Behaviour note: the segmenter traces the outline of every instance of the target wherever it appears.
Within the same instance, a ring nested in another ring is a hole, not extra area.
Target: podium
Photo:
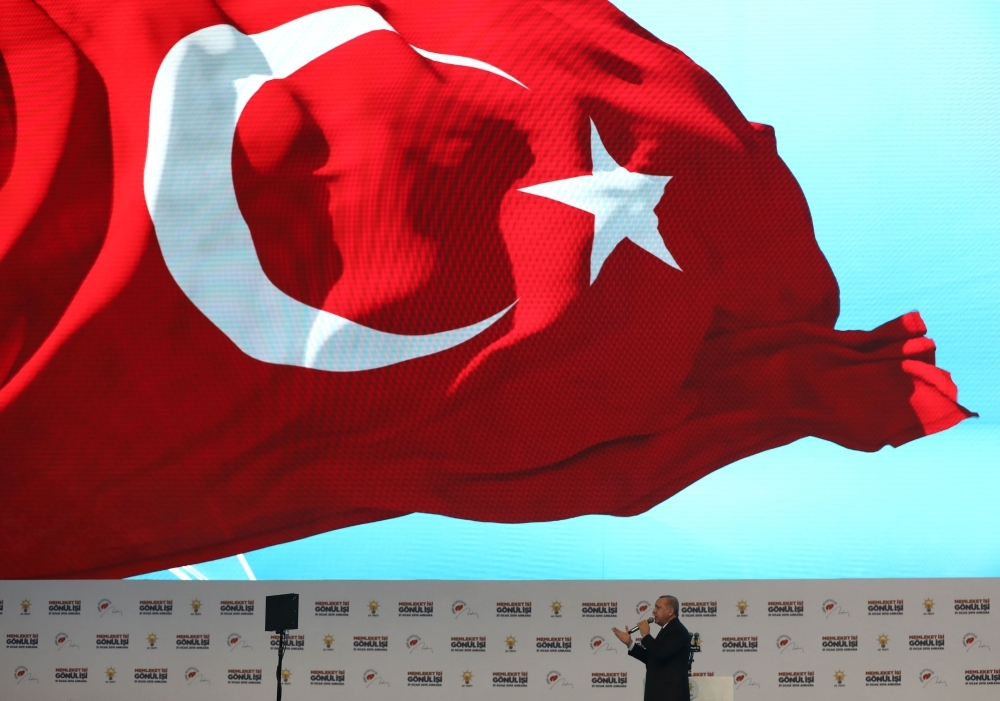
[[[714,677],[690,677],[691,701],[734,701],[734,680],[732,676],[718,676]]]

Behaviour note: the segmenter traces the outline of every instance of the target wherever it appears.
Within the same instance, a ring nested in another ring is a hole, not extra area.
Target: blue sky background
[[[811,438],[720,469],[647,513],[631,518],[593,516],[552,523],[511,525],[483,524],[421,514],[350,528],[245,554],[250,571],[259,579],[676,579],[1000,576],[1000,323],[996,309],[1000,293],[1000,2],[826,2],[723,0],[693,2],[618,0],[615,4],[651,32],[685,52],[720,80],[747,118],[775,126],[779,151],[806,192],[819,241],[841,285],[842,312],[838,328],[871,328],[914,308],[922,313],[939,348],[938,364],[951,371],[960,388],[960,401],[982,415],[943,434],[873,454],[857,453]],[[245,579],[249,574],[236,557],[148,575],[152,578],[195,577]]]

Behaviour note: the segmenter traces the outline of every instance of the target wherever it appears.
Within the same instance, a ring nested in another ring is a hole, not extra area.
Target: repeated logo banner
[[[264,596],[293,591],[300,595],[299,629],[290,632],[279,678],[290,699],[326,699],[331,692],[351,698],[451,699],[536,697],[555,694],[569,698],[630,699],[641,697],[645,671],[610,630],[649,617],[659,594],[678,596],[682,620],[697,643],[691,694],[701,694],[707,677],[732,677],[737,699],[993,699],[1000,684],[1000,639],[989,603],[1000,589],[998,580],[604,582],[208,582],[0,582],[0,624],[5,626],[0,678],[0,698],[147,699],[256,699],[276,684],[277,635],[263,630]]]

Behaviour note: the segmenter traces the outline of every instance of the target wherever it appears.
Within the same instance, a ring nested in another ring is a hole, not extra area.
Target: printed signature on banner
[[[600,636],[595,636],[591,638],[589,645],[593,654],[601,654],[605,653],[610,654],[618,654],[618,651],[615,647],[608,645],[604,637]]]
[[[973,650],[991,650],[990,646],[983,642],[976,633],[969,632],[964,635],[962,642],[967,653]]]
[[[24,666],[18,666],[15,670],[14,675],[16,680],[16,684],[19,685],[23,683],[37,683],[40,681]]]
[[[456,600],[451,607],[451,611],[455,619],[462,617],[470,617],[479,618],[479,614],[472,609],[467,603],[461,600]]]
[[[828,599],[823,602],[822,609],[824,616],[828,618],[847,615],[846,616],[850,617],[850,612],[846,610],[835,600],[832,599]]]
[[[557,688],[564,688],[573,689],[574,685],[569,681],[565,677],[561,672],[552,669],[546,676],[546,682],[550,690],[553,690]]]
[[[57,650],[70,649],[75,648],[79,649],[81,647],[76,643],[64,632],[59,632],[54,639]]]
[[[753,687],[760,688],[760,683],[754,681],[752,677],[741,669],[737,669],[733,674],[733,686],[737,688],[744,687],[748,689]]]
[[[184,678],[188,686],[204,683],[211,684],[211,682],[197,667],[190,667],[185,671]]]
[[[377,671],[373,669],[367,669],[363,675],[363,682],[367,688],[382,685],[387,687],[391,687],[391,684],[383,679]]]
[[[124,616],[123,612],[119,609],[108,599],[105,598],[98,601],[98,610],[101,617],[108,615],[113,615]]]
[[[232,632],[227,637],[227,644],[230,651],[247,649],[252,651],[254,648],[245,641],[241,634],[237,632]]]
[[[416,652],[420,652],[433,653],[433,649],[425,643],[422,640],[419,635],[411,635],[406,640],[406,648],[409,654],[412,654]]]
[[[781,655],[789,651],[797,651],[804,652],[804,648],[796,643],[789,635],[780,635],[776,640],[776,645]]]
[[[925,688],[938,685],[942,685],[947,686],[947,682],[931,669],[925,668],[920,673],[919,677],[921,685]]]

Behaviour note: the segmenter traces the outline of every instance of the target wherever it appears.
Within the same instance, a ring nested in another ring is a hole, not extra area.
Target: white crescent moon
[[[484,332],[514,305],[474,325],[439,333],[412,336],[382,332],[295,300],[273,285],[263,272],[247,225],[239,209],[233,183],[231,155],[237,120],[251,97],[266,81],[284,78],[334,48],[372,31],[395,31],[379,14],[367,7],[342,7],[315,12],[259,34],[246,35],[229,25],[214,25],[187,36],[172,47],[158,69],[152,92],[148,145],[144,174],[145,198],[167,267],[180,288],[199,310],[245,353],[264,362],[340,372],[360,371],[383,367],[450,349]],[[527,87],[496,67],[471,58],[433,53],[413,48],[429,60],[484,70]]]

